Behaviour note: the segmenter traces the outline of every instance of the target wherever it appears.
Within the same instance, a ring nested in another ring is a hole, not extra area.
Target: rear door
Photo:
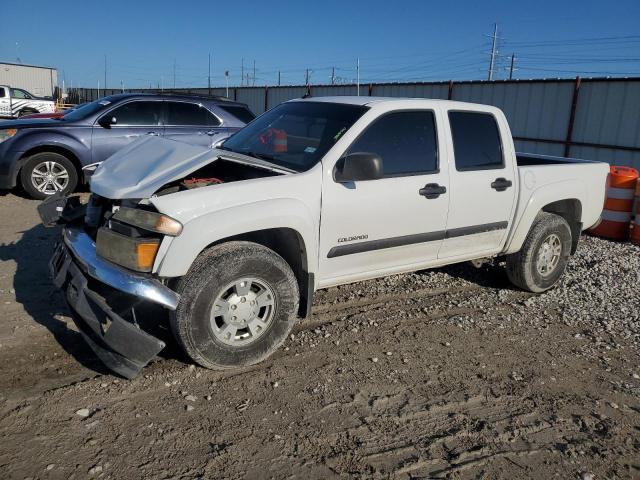
[[[485,111],[473,111],[449,110],[448,115],[448,124],[451,134],[447,136],[451,143],[453,158],[451,162],[450,179],[451,191],[445,241],[438,256],[440,258],[452,258],[472,255],[490,255],[500,252],[508,230],[514,204],[516,191],[516,174],[512,151],[504,151],[511,144],[503,142],[500,132],[509,130],[505,120]],[[503,122],[502,129],[499,122]]]
[[[320,283],[325,286],[376,276],[426,264],[437,259],[437,253],[443,241],[447,215],[449,178],[447,164],[439,161],[441,138],[440,130],[436,128],[436,112],[422,109],[389,112],[376,119],[362,132],[345,153],[365,152],[378,154],[383,162],[384,177],[378,180],[338,183],[326,176],[323,182],[320,240]]]
[[[92,163],[103,161],[128,144],[141,136],[148,135],[161,136],[163,132],[163,102],[159,100],[133,100],[126,103],[119,105],[102,115],[94,125],[92,135]],[[117,120],[114,125],[101,126],[101,120],[105,117],[113,117]]]
[[[167,114],[164,132],[165,137],[190,144],[211,147],[222,135],[224,128],[221,120],[201,104],[184,101],[165,101]]]

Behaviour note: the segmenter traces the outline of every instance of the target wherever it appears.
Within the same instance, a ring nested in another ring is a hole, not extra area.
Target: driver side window
[[[438,172],[438,164],[436,132],[434,115],[432,111],[413,110],[389,113],[379,118],[364,131],[349,148],[347,154],[364,152],[377,154],[382,160],[384,177],[405,176]]]
[[[31,98],[29,94],[28,93],[22,90],[16,89],[12,89],[12,95],[14,98],[23,99],[29,99]]]

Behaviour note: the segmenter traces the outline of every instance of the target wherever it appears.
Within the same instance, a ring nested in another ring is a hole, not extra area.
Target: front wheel
[[[295,323],[298,309],[299,297],[298,285],[295,276],[286,261],[273,251],[261,245],[249,242],[235,241],[216,246],[202,253],[196,260],[189,271],[178,283],[178,291],[181,295],[179,305],[170,318],[171,328],[178,342],[193,361],[204,367],[214,369],[225,369],[255,364],[270,356],[284,341]]]
[[[520,251],[507,256],[507,276],[513,284],[525,290],[538,293],[548,290],[555,285],[565,271],[571,251],[572,237],[570,226],[563,217],[542,211],[536,218],[532,227]]]
[[[69,159],[64,156],[57,153],[44,152],[33,155],[29,158],[21,170],[21,185],[25,192],[31,197],[37,199],[44,199],[51,195],[59,192],[65,195],[73,192],[77,185],[78,179],[78,175],[74,165]]]

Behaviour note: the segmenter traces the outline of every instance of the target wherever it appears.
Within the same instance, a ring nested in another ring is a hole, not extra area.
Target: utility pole
[[[309,84],[309,70],[307,67],[305,75],[305,85],[308,86]]]
[[[208,94],[210,97],[211,93],[211,55],[209,52],[208,59]]]
[[[494,31],[492,37],[492,46],[488,76],[488,80],[491,81],[493,80],[493,76],[495,64],[496,51],[497,41],[497,23],[494,23]]]
[[[253,65],[253,77],[252,86],[255,86],[256,76],[256,62],[254,58]]]
[[[97,88],[98,98],[101,98],[100,93],[100,82],[98,79],[97,83],[98,89]]]
[[[278,86],[282,85],[281,84],[281,72],[279,69],[278,74]]]
[[[107,57],[105,53],[104,58],[104,89],[106,89],[107,81]]]
[[[125,93],[124,92],[123,80],[120,81],[121,87],[121,93]]]
[[[356,69],[357,77],[357,96],[360,96],[360,65],[359,58],[358,56]]]
[[[173,66],[173,89],[177,88],[176,87],[176,61],[174,57]]]
[[[229,71],[227,70],[225,70],[226,91],[226,97],[229,98]]]
[[[244,82],[244,59],[242,56],[241,65],[241,86],[243,86]]]
[[[515,58],[515,53],[512,53],[510,65],[509,74],[509,80],[511,80],[513,79],[513,75]]]
[[[335,85],[335,67],[332,67],[331,84],[331,85]]]

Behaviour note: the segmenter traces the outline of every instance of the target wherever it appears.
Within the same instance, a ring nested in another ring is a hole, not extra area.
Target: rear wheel
[[[542,212],[537,217],[520,251],[507,256],[507,274],[511,282],[522,289],[537,293],[547,290],[555,285],[565,271],[571,251],[572,236],[570,226],[564,218],[554,214]]]
[[[284,341],[295,323],[299,299],[298,285],[295,276],[286,261],[270,249],[256,243],[235,241],[214,247],[202,253],[196,260],[187,275],[179,279],[178,290],[181,296],[177,310],[171,314],[171,327],[178,342],[193,361],[207,368],[225,369],[255,364],[270,356]]]
[[[40,113],[36,110],[28,109],[22,109],[18,114],[18,118],[37,113]]]
[[[76,188],[78,180],[78,175],[74,165],[69,159],[62,155],[56,153],[45,152],[32,155],[26,162],[21,171],[21,184],[25,192],[34,199],[43,199],[56,193],[69,194]]]

